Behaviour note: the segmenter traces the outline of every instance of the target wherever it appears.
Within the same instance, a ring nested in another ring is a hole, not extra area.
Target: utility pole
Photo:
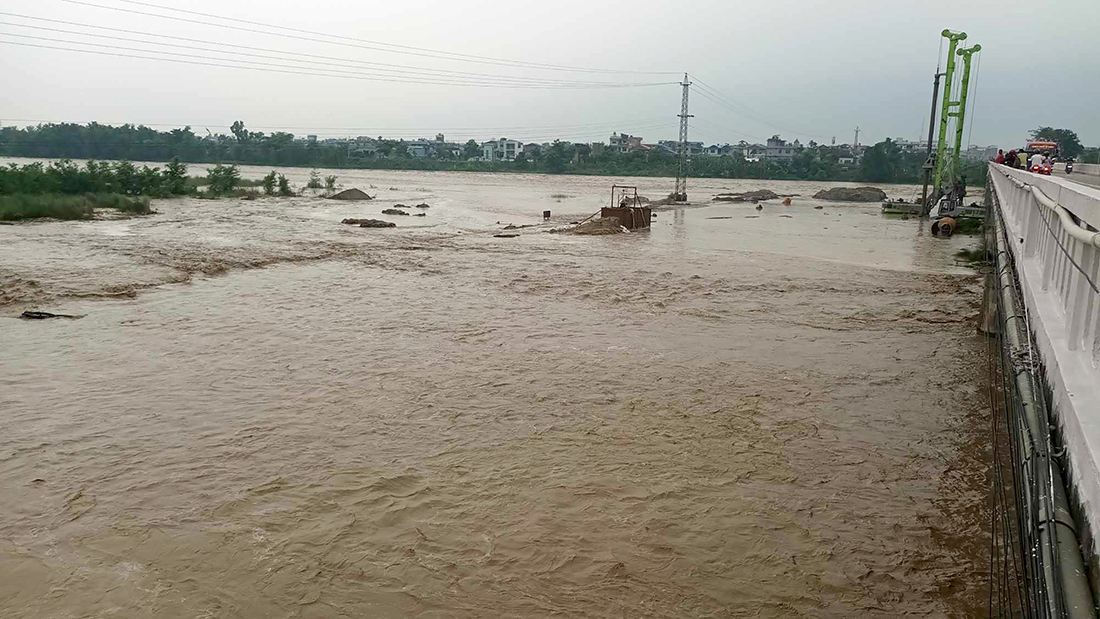
[[[934,76],[934,85],[931,110],[928,131],[926,160],[923,166],[924,180],[922,189],[921,208],[921,216],[924,217],[930,213],[931,207],[928,203],[928,187],[931,179],[932,171],[935,166],[935,159],[933,156],[933,144],[936,115],[936,110],[940,80],[947,73],[939,72],[937,67],[937,72]]]
[[[855,129],[855,136],[853,146],[858,147],[859,145],[859,139],[860,128],[858,125]]]
[[[688,127],[688,119],[693,116],[688,113],[689,95],[689,86],[688,75],[686,72],[681,85],[683,89],[681,113],[679,114],[680,122],[678,149],[678,166],[676,184],[673,197],[675,202],[682,203],[687,201],[686,186],[686,177],[688,169],[688,151],[687,147]]]

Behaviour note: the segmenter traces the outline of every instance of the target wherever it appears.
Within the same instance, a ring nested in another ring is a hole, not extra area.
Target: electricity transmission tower
[[[675,202],[687,202],[686,187],[686,177],[688,169],[688,148],[687,144],[688,128],[688,119],[692,117],[688,112],[689,89],[690,83],[686,72],[682,84],[683,91],[681,112],[679,116],[680,122],[679,140],[677,152],[678,158],[678,165],[674,198]]]

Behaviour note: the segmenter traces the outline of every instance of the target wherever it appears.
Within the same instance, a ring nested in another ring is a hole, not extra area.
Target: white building
[[[705,148],[703,142],[699,142],[687,141],[685,144],[688,156],[694,156],[703,155]],[[673,154],[677,154],[679,142],[674,140],[660,140],[656,146],[661,149]]]
[[[918,141],[908,140],[904,138],[894,138],[892,141],[902,153],[908,154],[917,153],[925,153],[927,149],[927,143]]]
[[[801,144],[797,139],[791,144],[776,135],[768,139],[765,148],[765,155],[767,159],[790,159],[794,157],[804,149]]]
[[[483,154],[483,159],[490,161],[514,161],[523,151],[523,143],[519,141],[505,138],[487,141],[482,144]]]
[[[984,146],[972,145],[961,153],[962,158],[970,160],[981,161],[986,161],[995,159],[997,155],[998,147],[994,146]]]

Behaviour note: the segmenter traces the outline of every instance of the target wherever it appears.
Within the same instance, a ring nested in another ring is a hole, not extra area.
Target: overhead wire
[[[982,54],[980,50],[977,54],[977,60],[972,90],[970,111],[965,116],[970,119],[967,141],[967,151],[970,150],[972,134],[975,122],[974,114],[976,110],[977,94],[978,90],[978,79],[980,72]]]
[[[703,123],[733,134],[754,139],[755,140],[768,140],[765,138],[745,133],[708,120],[696,117],[694,121]]]
[[[0,11],[0,15],[90,29],[189,42],[215,46],[266,52],[324,60],[334,60],[342,63],[375,67],[382,67],[378,71],[391,71],[396,68],[404,72],[448,76],[492,78],[531,82],[565,82],[580,83],[582,80],[563,80],[443,69],[377,62],[260,47],[155,33],[138,31],[84,23],[53,19]],[[85,36],[90,36],[164,46],[179,47],[187,49],[201,49],[188,46],[179,46],[159,41],[150,41],[69,30],[8,22],[1,22],[5,25]],[[217,53],[231,53],[218,50]],[[253,55],[241,52],[240,55]],[[261,55],[254,55],[259,57],[268,57]]]
[[[578,88],[600,88],[614,85],[608,82],[570,82],[548,81],[544,83],[536,82],[513,82],[508,79],[496,80],[452,77],[427,80],[436,76],[407,75],[358,71],[346,71],[339,69],[321,68],[317,70],[334,74],[422,80],[414,83],[424,83],[456,85],[491,85],[506,87]],[[180,52],[119,46],[106,44],[4,32],[0,32],[0,36],[14,37],[58,43],[72,44],[100,48],[178,56],[184,58],[194,58],[272,67],[286,67],[282,64],[234,58],[211,58],[205,55],[188,54]],[[296,62],[308,66],[291,68],[313,68],[316,64],[324,65],[332,63],[320,63],[238,52],[226,52],[211,49],[133,40],[128,41],[149,45],[166,45],[211,53],[238,54],[288,62]],[[627,83],[617,85],[627,87]],[[381,68],[374,71],[386,71]],[[640,86],[636,83],[628,86]]]
[[[779,125],[768,120],[757,112],[738,102],[733,98],[724,94],[692,74],[690,77],[694,86],[698,86],[696,92],[706,91],[713,97],[719,100],[720,104],[735,112],[752,119],[761,124],[780,130],[812,137],[827,139],[825,136],[808,131]]]
[[[216,59],[222,62],[211,62],[146,56],[113,52],[97,51],[93,49],[83,49],[0,40],[1,44],[83,53],[95,54],[105,56],[177,63],[201,66],[242,69],[275,73],[321,77],[417,84],[519,89],[606,89],[633,88],[673,84],[677,82],[632,83],[609,83],[597,85],[569,84],[521,84],[505,82],[450,81],[440,80],[416,79],[410,77],[340,71],[332,69],[322,69],[311,71],[270,68],[263,66],[246,66],[251,65],[281,66],[254,61],[223,59]],[[170,52],[106,45],[64,41],[58,41],[63,43],[139,52],[168,54]],[[196,55],[176,54],[181,57],[196,57]],[[7,34],[7,36],[28,36]]]
[[[222,24],[100,4],[79,0],[60,0],[67,3],[176,21],[261,34],[269,36],[279,36],[316,42],[317,39],[285,33],[298,33],[329,39],[320,42],[385,52],[425,57],[445,60],[543,70],[615,74],[656,75],[675,75],[679,72],[622,70],[558,65],[514,60],[403,45],[327,33],[199,12],[131,0],[119,0],[130,4],[232,22],[283,31],[276,33],[235,25]]]

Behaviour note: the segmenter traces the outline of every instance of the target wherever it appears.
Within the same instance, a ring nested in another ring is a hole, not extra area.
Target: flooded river
[[[973,329],[982,293],[974,272],[955,266],[952,253],[973,241],[931,239],[916,220],[883,219],[877,206],[810,200],[820,183],[710,180],[689,183],[692,207],[659,212],[652,231],[591,238],[547,233],[540,212],[552,209],[554,226],[585,217],[607,201],[614,180],[638,183],[651,198],[668,194],[671,180],[337,170],[341,183],[379,194],[376,202],[344,203],[313,198],[155,202],[156,216],[86,222],[38,222],[0,227],[0,611],[2,617],[897,617],[973,617],[985,611],[984,436],[980,373],[969,370],[983,349]],[[709,205],[714,193],[762,188],[799,195],[792,206]],[[344,217],[378,217],[383,207],[424,203],[427,217],[392,217],[396,230],[341,226]],[[85,315],[79,320],[24,321],[13,318],[26,308]],[[536,224],[516,238],[494,238],[505,224]],[[914,187],[893,187],[890,196],[912,198]]]

